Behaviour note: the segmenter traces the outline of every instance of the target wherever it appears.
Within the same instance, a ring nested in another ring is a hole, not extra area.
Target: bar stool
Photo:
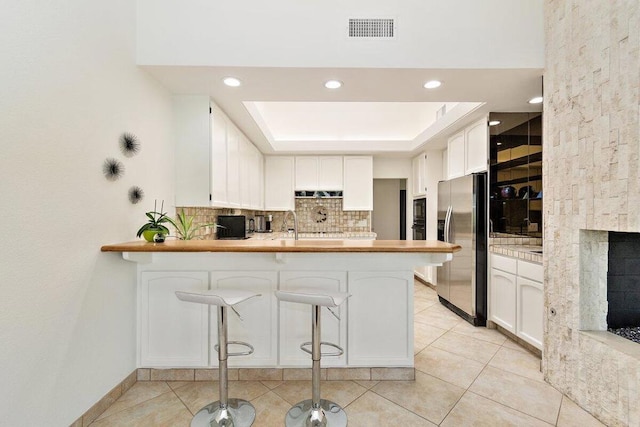
[[[255,408],[250,402],[240,399],[228,398],[228,383],[227,356],[251,355],[254,351],[254,347],[244,341],[227,341],[228,329],[227,308],[229,307],[238,314],[233,306],[249,299],[261,295],[254,292],[237,289],[215,289],[201,292],[175,291],[176,296],[183,301],[217,306],[218,332],[218,344],[213,347],[218,352],[219,368],[219,400],[206,405],[195,414],[191,422],[192,427],[212,426],[217,427],[248,427],[252,425],[255,419]],[[234,344],[247,347],[248,351],[228,353],[228,344]]]
[[[312,398],[299,402],[290,409],[285,418],[285,426],[290,427],[317,427],[321,426],[340,427],[347,425],[347,416],[344,410],[334,402],[320,398],[320,362],[321,356],[340,356],[345,352],[341,347],[335,344],[321,341],[321,307],[326,307],[335,315],[331,309],[339,306],[351,295],[347,293],[316,289],[302,288],[291,290],[279,290],[275,292],[277,300],[297,303],[308,304],[312,305],[312,341],[303,343],[299,346],[302,350],[312,355]],[[337,352],[327,353],[321,353],[321,345],[326,345],[337,349]]]

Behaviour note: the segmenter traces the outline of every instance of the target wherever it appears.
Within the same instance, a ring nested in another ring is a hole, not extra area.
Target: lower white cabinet
[[[405,366],[413,363],[413,323],[408,319],[413,319],[413,272],[399,271],[379,272],[351,271],[348,280],[348,290],[351,295],[348,301],[349,306],[348,321],[348,366]],[[399,313],[397,317],[381,316],[380,313]]]
[[[514,258],[491,254],[490,293],[490,312],[489,319],[535,347],[542,349],[544,302],[543,271],[542,265]]]
[[[280,366],[311,366],[310,355],[300,349],[300,344],[311,341],[312,310],[310,305],[288,302],[279,302],[280,322]],[[347,288],[347,274],[343,271],[282,271],[280,275],[280,289],[285,290],[296,288],[319,288],[328,290],[345,292]],[[337,344],[346,350],[347,342],[346,322],[341,320],[346,318],[349,299],[339,307],[332,309],[339,319],[325,308],[321,308],[321,341]],[[346,354],[339,357],[323,357],[321,366],[344,366],[346,362]],[[322,351],[334,351],[328,347]]]
[[[140,352],[140,367],[165,366],[189,366],[206,367],[208,363],[208,315],[207,306],[178,300],[175,294],[176,290],[199,291],[208,289],[208,272],[175,271],[171,272],[155,271],[141,273],[138,298],[139,302]]]
[[[517,322],[516,335],[526,341],[540,349],[542,348],[543,328],[543,310],[544,305],[543,296],[543,283],[518,276],[517,281],[517,309],[518,317]]]
[[[491,299],[490,297],[491,309],[490,320],[508,330],[509,332],[516,333],[516,283],[516,275],[493,268],[491,270]]]
[[[241,318],[231,309],[228,310],[228,340],[249,342],[254,348],[254,353],[247,356],[235,356],[228,359],[229,366],[265,366],[277,364],[277,307],[274,293],[277,287],[277,272],[273,271],[213,271],[211,275],[211,289],[242,289],[262,294],[233,306]],[[211,365],[215,367],[218,363],[217,354],[212,346],[218,342],[217,317],[217,307],[212,305],[210,315]],[[230,345],[229,352],[246,351],[245,347]]]

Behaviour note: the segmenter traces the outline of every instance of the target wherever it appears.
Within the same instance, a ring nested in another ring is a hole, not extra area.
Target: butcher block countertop
[[[453,253],[460,250],[461,246],[437,241],[374,240],[250,240],[168,240],[163,243],[150,243],[143,240],[102,246],[100,251],[107,252],[223,252],[254,253],[338,253],[342,252],[377,253]]]

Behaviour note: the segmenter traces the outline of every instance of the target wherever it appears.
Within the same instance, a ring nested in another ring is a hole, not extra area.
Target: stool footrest
[[[332,347],[338,350],[337,352],[321,352],[321,356],[335,357],[340,356],[344,353],[344,349],[340,346],[336,344],[327,342],[320,342],[321,347],[323,345]],[[309,354],[312,354],[312,349],[307,347],[312,346],[312,342],[305,342],[300,345],[300,349]]]
[[[247,347],[248,349],[247,351],[235,352],[227,352],[227,356],[242,356],[249,355],[253,353],[254,353],[254,347],[250,344],[245,342],[239,341],[227,341],[227,347],[228,349],[228,345],[232,344]],[[214,348],[216,352],[219,352],[219,345],[215,343]]]

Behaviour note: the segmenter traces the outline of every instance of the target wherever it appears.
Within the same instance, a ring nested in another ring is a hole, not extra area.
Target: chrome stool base
[[[300,402],[293,406],[288,412],[285,418],[285,423],[286,427],[343,427],[347,426],[347,416],[344,410],[337,404],[328,400],[320,399],[320,408],[313,408],[312,400],[308,399]]]
[[[191,427],[248,427],[252,425],[255,419],[256,415],[255,409],[252,404],[245,400],[232,398],[228,399],[226,408],[221,408],[220,401],[213,402],[205,406],[196,413],[191,422]]]

